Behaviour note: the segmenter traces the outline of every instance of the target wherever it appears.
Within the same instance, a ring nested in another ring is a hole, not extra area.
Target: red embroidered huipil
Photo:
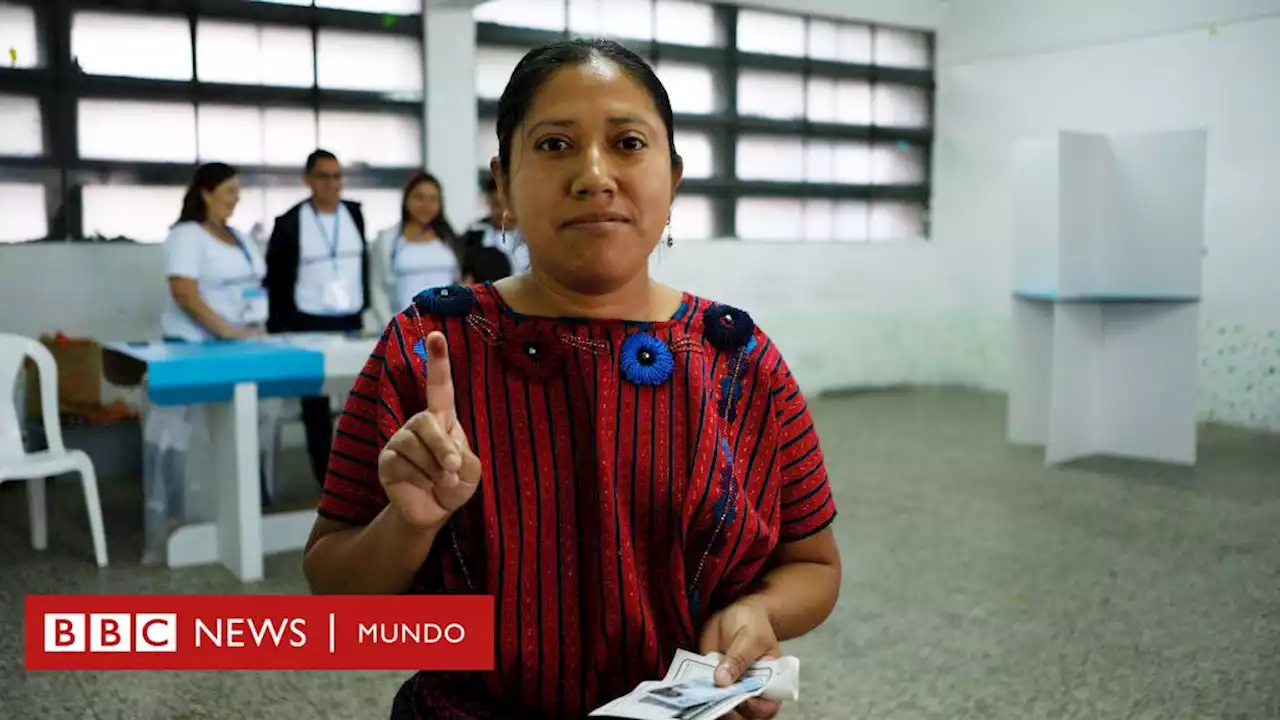
[[[480,488],[439,535],[410,592],[494,594],[497,603],[496,671],[482,674],[419,674],[412,686],[416,714],[432,718],[580,717],[647,679],[660,679],[677,647],[697,651],[700,629],[711,613],[744,593],[778,543],[798,540],[826,528],[836,513],[817,436],[804,399],[781,354],[744,312],[686,294],[677,316],[660,323],[534,318],[512,311],[490,285],[426,290],[391,323],[356,383],[340,420],[319,513],[352,525],[368,524],[388,503],[377,478],[378,451],[407,418],[424,409],[425,335],[438,329],[447,336],[459,419],[485,471]]]

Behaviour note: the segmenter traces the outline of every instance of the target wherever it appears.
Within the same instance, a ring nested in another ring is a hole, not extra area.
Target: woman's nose
[[[615,170],[608,150],[597,143],[591,143],[580,156],[580,164],[576,172],[570,191],[573,196],[587,198],[603,193],[614,194],[617,188]]]

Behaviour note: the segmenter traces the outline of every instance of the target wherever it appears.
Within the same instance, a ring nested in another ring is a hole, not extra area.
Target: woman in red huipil
[[[780,654],[779,641],[806,633],[824,620],[835,605],[840,579],[839,557],[830,524],[836,513],[815,428],[798,385],[775,345],[743,311],[664,286],[649,277],[649,257],[665,232],[681,174],[668,95],[650,67],[636,55],[611,41],[557,41],[530,52],[515,69],[499,104],[499,155],[491,165],[510,215],[529,246],[531,270],[490,285],[440,287],[425,291],[391,322],[354,387],[340,424],[304,569],[317,593],[483,593],[495,596],[497,619],[496,669],[486,673],[420,673],[404,685],[394,704],[393,718],[578,718],[648,679],[660,679],[676,648],[727,654],[716,680],[726,685],[757,659]],[[773,717],[778,703],[755,699],[736,710],[744,717]]]

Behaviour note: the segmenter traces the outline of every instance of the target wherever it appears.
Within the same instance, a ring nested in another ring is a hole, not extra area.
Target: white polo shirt
[[[228,228],[238,242],[235,246],[218,239],[196,221],[179,223],[172,228],[164,244],[167,277],[196,279],[199,296],[211,309],[232,325],[239,326],[264,323],[267,318],[267,299],[262,284],[265,273],[265,262],[259,249],[250,239],[234,229]],[[213,335],[182,310],[170,293],[161,317],[162,335],[194,342],[201,342],[214,339]]]
[[[442,240],[420,241],[408,241],[400,236],[397,227],[397,236],[391,243],[389,263],[394,280],[391,297],[397,309],[403,309],[412,304],[414,297],[424,289],[451,284],[457,281],[458,265],[454,253]]]
[[[339,203],[336,213],[318,213],[310,202],[299,209],[300,235],[300,250],[298,274],[295,289],[295,303],[298,311],[309,315],[324,316],[343,316],[359,313],[364,303],[363,266],[364,244],[357,226],[344,204]]]

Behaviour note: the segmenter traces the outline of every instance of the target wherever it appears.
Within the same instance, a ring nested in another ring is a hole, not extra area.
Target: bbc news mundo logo
[[[44,616],[44,651],[51,653],[119,653],[142,652],[174,653],[178,651],[177,633],[178,617],[176,613],[140,613],[136,614],[118,613],[49,613]]]
[[[494,665],[495,614],[492,596],[243,596],[27,596],[25,600],[25,666],[28,671],[98,670],[491,670]]]

